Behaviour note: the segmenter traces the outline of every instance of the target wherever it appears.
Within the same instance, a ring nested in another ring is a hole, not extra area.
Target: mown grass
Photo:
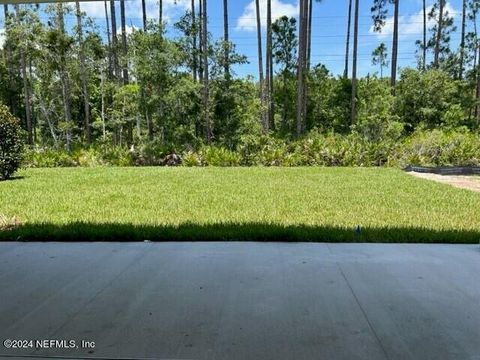
[[[0,240],[50,241],[103,240],[109,241],[150,240],[183,240],[334,241],[479,243],[480,236],[480,194],[412,177],[396,169],[360,168],[258,168],[98,168],[32,169],[20,171],[18,179],[0,183],[0,213],[6,219],[15,219],[16,225],[0,231]],[[361,232],[354,230],[360,225]]]

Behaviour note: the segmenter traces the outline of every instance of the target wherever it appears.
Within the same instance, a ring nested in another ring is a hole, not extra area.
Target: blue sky
[[[315,3],[314,8],[312,43],[312,64],[322,63],[326,65],[332,73],[339,74],[343,73],[347,20],[348,0],[324,0],[320,3]],[[254,0],[229,0],[230,29],[231,39],[237,46],[238,52],[247,56],[250,63],[235,69],[237,75],[242,76],[250,74],[256,76],[258,67]],[[402,0],[401,5],[399,59],[399,67],[415,66],[415,41],[422,37],[422,0]],[[385,42],[390,53],[391,41],[392,23],[391,19],[387,20],[387,25],[383,34],[376,34],[372,32],[370,10],[372,0],[360,0],[359,55],[359,71],[361,76],[379,71],[378,67],[372,66],[371,61],[371,53],[381,42]],[[214,38],[222,38],[223,30],[223,0],[208,0],[209,22],[209,28]],[[176,36],[172,29],[172,25],[190,5],[191,0],[175,0],[164,0],[165,17],[170,36]],[[105,17],[103,1],[97,2],[82,3],[82,10],[86,11],[89,16],[93,18],[101,31],[105,31]],[[297,0],[272,0],[273,17],[297,15]],[[128,0],[126,4],[127,12],[127,24],[132,27],[141,27],[141,13],[140,0]],[[458,27],[460,24],[461,0],[450,0],[447,6],[454,17]],[[157,0],[147,0],[148,14],[150,18],[158,18],[158,9]],[[452,35],[452,45],[458,46],[460,31]],[[266,0],[261,0],[261,15],[265,19]],[[72,16],[67,18],[67,24],[72,25],[76,22]],[[431,5],[434,0],[429,0],[426,4]]]

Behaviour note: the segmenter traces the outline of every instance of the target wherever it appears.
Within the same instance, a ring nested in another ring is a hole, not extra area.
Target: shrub
[[[208,166],[227,167],[235,166],[239,166],[241,162],[241,158],[239,154],[221,147],[205,146],[200,151],[200,156],[203,160],[203,163]]]
[[[21,163],[22,157],[23,143],[22,130],[18,120],[11,114],[6,106],[0,104],[0,180],[10,178],[16,170],[17,171]]]
[[[480,136],[466,131],[448,131],[436,130],[430,131],[418,130],[403,143],[398,151],[400,165],[404,166],[408,165],[429,166],[480,166]]]

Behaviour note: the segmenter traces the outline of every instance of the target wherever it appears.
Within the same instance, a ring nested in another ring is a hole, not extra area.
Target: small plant
[[[9,111],[5,105],[0,105],[0,180],[9,179],[18,169],[21,163],[23,147],[22,130],[18,120]]]

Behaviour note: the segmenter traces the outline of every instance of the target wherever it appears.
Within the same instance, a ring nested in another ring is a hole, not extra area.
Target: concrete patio
[[[39,356],[82,359],[88,358],[215,359],[458,359],[480,359],[480,247],[459,245],[312,244],[275,243],[0,243],[0,340],[69,340],[94,342],[96,347],[61,349],[0,349],[0,358],[35,358]]]

